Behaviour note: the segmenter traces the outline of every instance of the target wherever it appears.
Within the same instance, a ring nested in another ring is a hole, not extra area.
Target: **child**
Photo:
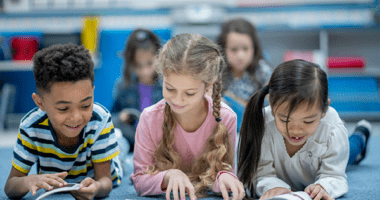
[[[238,116],[238,129],[239,129],[245,106],[251,96],[267,82],[268,82],[273,70],[263,58],[262,51],[255,27],[249,22],[243,19],[239,18],[225,22],[222,26],[221,31],[216,43],[221,46],[224,52],[228,64],[226,72],[223,76],[223,95],[228,105],[232,107]]]
[[[311,198],[318,200],[322,198],[330,200],[341,196],[349,191],[345,171],[349,155],[349,145],[353,148],[351,135],[349,142],[347,130],[337,112],[329,105],[327,75],[318,65],[302,60],[293,60],[281,64],[275,69],[267,86],[255,93],[248,103],[244,116],[240,136],[238,175],[253,197],[255,193],[263,199],[289,192],[303,190],[309,194]],[[370,126],[367,121],[361,121],[353,134],[363,141],[361,149],[365,151],[366,141],[369,136]],[[263,109],[264,97],[269,94],[269,105]],[[359,151],[353,156],[357,157]]]
[[[32,98],[38,107],[33,109],[21,119],[17,143],[14,148],[12,163],[12,168],[4,189],[9,198],[20,198],[26,195],[29,191],[35,196],[37,190],[42,189],[50,190],[54,187],[61,187],[71,183],[80,183],[80,190],[70,193],[77,199],[91,199],[95,197],[104,197],[108,195],[114,186],[119,184],[123,175],[117,155],[119,154],[118,142],[114,132],[110,113],[101,105],[93,102],[94,80],[94,64],[88,51],[82,46],[69,44],[65,45],[55,45],[37,52],[34,57],[34,76],[36,83],[37,93],[32,93]],[[37,163],[37,174],[28,175],[33,163]]]
[[[140,196],[166,194],[166,199],[170,199],[170,194],[172,190],[174,199],[184,199],[186,191],[191,199],[196,199],[195,194],[204,195],[209,190],[222,193],[224,199],[228,199],[228,187],[233,193],[234,199],[241,199],[245,196],[244,187],[234,174],[234,150],[236,134],[236,115],[227,105],[221,102],[221,75],[224,65],[222,56],[217,45],[205,37],[193,34],[182,34],[174,37],[165,45],[155,64],[156,71],[163,76],[163,93],[164,99],[143,111],[137,129],[134,156],[134,173],[132,177],[136,191]],[[204,94],[212,87],[212,98]]]
[[[163,98],[162,93],[162,84],[159,80],[155,72],[153,64],[156,56],[160,48],[160,41],[154,33],[148,30],[142,29],[137,29],[132,32],[126,45],[126,50],[124,53],[124,59],[125,61],[123,77],[117,80],[114,88],[115,96],[115,100],[110,113],[115,113],[113,120],[115,127],[120,129],[131,145],[131,150],[132,152],[135,141],[135,135],[137,122],[141,112],[144,108],[156,103]]]

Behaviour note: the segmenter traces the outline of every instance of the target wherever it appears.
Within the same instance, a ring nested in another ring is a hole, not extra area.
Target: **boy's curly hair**
[[[33,58],[33,71],[36,84],[38,92],[45,92],[49,93],[51,88],[51,84],[58,82],[75,82],[81,80],[90,79],[94,86],[94,64],[90,54],[88,50],[82,45],[78,46],[70,43],[63,45],[59,44],[57,45],[53,45],[47,48],[41,50],[36,53]]]

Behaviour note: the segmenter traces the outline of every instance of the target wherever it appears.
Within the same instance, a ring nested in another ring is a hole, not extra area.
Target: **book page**
[[[46,191],[37,198],[36,200],[39,200],[44,198],[50,195],[55,193],[71,191],[75,190],[79,190],[79,184],[75,183],[68,183],[67,185],[59,188],[54,188],[53,190],[47,191]]]
[[[299,192],[294,192],[286,194],[279,195],[271,198],[266,199],[268,200],[312,200],[310,196],[305,192],[301,191],[297,191]]]

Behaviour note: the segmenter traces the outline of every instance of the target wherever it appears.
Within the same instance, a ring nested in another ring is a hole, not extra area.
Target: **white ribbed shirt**
[[[308,186],[312,184],[320,184],[329,194],[333,198],[337,198],[348,192],[348,185],[345,172],[349,156],[349,151],[348,132],[338,114],[334,108],[329,107],[325,117],[321,119],[320,124],[315,134],[310,137],[299,151],[291,157],[287,153],[283,137],[276,127],[274,118],[271,113],[271,108],[269,106],[265,108],[265,121],[266,127],[262,145],[261,155],[257,177],[256,192],[260,197],[268,190],[277,187],[287,188],[293,191],[302,191]]]

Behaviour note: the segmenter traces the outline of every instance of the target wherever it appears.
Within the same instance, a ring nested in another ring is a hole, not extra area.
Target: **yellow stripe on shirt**
[[[95,160],[91,160],[95,163],[99,163],[104,162],[110,160],[115,157],[120,153],[120,150],[118,150],[118,151],[105,158]]]
[[[101,135],[109,133],[111,130],[112,128],[113,130],[114,126],[112,123],[111,126],[107,128],[103,129],[103,131],[99,134]]]
[[[12,163],[13,167],[14,167],[18,170],[23,173],[28,174],[30,170],[26,170],[16,164],[13,160],[12,158]]]

